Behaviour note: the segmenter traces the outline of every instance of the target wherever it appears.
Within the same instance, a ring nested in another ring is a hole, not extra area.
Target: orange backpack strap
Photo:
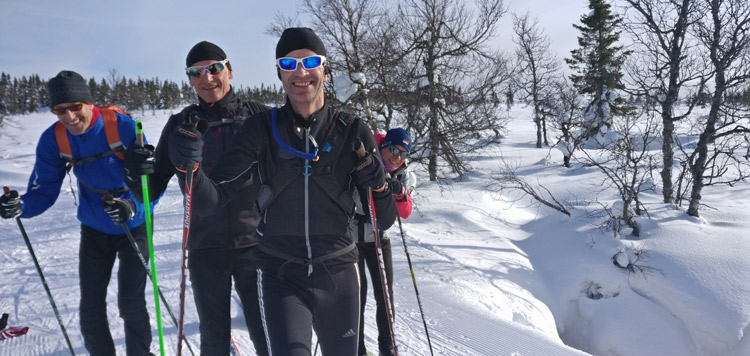
[[[123,149],[123,145],[120,138],[117,119],[115,112],[107,108],[101,108],[100,106],[99,110],[101,114],[103,121],[107,141],[111,150],[115,151],[115,155],[120,159],[124,159]]]
[[[105,106],[98,106],[96,107],[100,110],[105,109],[103,110],[108,110],[121,113],[122,114],[127,116],[131,116],[119,107],[114,105],[107,105]]]
[[[66,129],[62,123],[58,121],[55,126],[55,134],[56,140],[60,153],[60,157],[66,160],[72,165],[74,160],[73,159],[71,147],[68,138]]]

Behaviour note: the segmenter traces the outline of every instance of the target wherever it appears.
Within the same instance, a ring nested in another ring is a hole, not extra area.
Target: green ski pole
[[[164,347],[163,332],[160,309],[159,298],[159,292],[153,246],[153,238],[151,214],[148,183],[148,176],[144,174],[141,177],[141,183],[143,195],[148,242],[149,253],[149,257],[151,268],[152,281],[154,293],[154,297],[160,348],[160,355],[165,356]],[[142,147],[144,146],[142,123],[139,119],[136,123],[136,140],[138,145]]]

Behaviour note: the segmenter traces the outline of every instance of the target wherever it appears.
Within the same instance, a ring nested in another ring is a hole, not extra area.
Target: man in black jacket
[[[200,324],[201,355],[228,355],[230,346],[231,330],[230,308],[232,280],[242,303],[246,324],[258,355],[267,355],[266,339],[261,321],[258,299],[256,261],[258,238],[256,231],[259,218],[254,208],[246,202],[256,200],[258,188],[248,181],[238,186],[233,198],[224,206],[201,216],[191,216],[188,244],[189,255],[188,264],[190,279]],[[189,106],[177,114],[171,116],[164,128],[155,151],[149,146],[142,148],[134,147],[126,152],[125,161],[126,181],[137,197],[142,197],[140,179],[141,174],[149,174],[149,197],[158,197],[164,192],[170,179],[176,171],[169,158],[170,134],[176,127],[195,118],[203,120],[207,129],[204,134],[205,144],[201,152],[203,171],[211,172],[220,156],[229,149],[244,120],[254,114],[269,108],[253,101],[243,102],[234,93],[228,81],[233,78],[231,66],[224,51],[213,43],[202,41],[195,45],[186,56],[187,75],[199,98],[199,104]],[[178,175],[180,187],[184,190],[184,175]]]
[[[354,208],[353,194],[356,189],[364,195],[371,189],[380,229],[390,227],[396,219],[396,207],[390,188],[385,182],[385,172],[377,153],[373,134],[366,124],[325,104],[323,88],[327,78],[324,68],[326,50],[321,40],[308,28],[289,28],[283,32],[276,48],[278,74],[287,95],[285,106],[255,115],[245,123],[231,148],[208,174],[200,167],[194,174],[194,213],[203,216],[232,201],[238,189],[254,178],[249,173],[256,171],[260,191],[255,204],[261,213],[258,282],[262,316],[271,354],[290,356],[311,355],[312,328],[318,337],[323,355],[357,355],[359,311],[358,259],[350,225]],[[203,143],[200,131],[188,125],[182,125],[171,133],[170,158],[175,166],[200,163]],[[362,158],[353,150],[364,144]]]

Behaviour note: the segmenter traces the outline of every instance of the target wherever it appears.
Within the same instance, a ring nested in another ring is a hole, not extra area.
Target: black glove
[[[401,195],[404,193],[403,189],[403,185],[401,181],[398,177],[394,177],[396,178],[390,178],[389,180],[389,184],[391,188],[391,191],[393,195]]]
[[[142,147],[134,144],[131,144],[125,152],[123,162],[125,177],[131,182],[140,182],[141,176],[153,174],[155,171],[154,167],[155,163],[154,146],[150,145],[146,145]]]
[[[371,153],[366,153],[364,157],[355,164],[354,178],[361,187],[366,189],[371,188],[376,189],[381,187],[385,182],[385,170],[380,160]]]
[[[17,191],[13,190],[6,190],[5,194],[0,197],[0,216],[6,219],[15,218],[21,215],[22,211],[22,206],[20,197]]]
[[[129,220],[134,216],[135,212],[135,206],[133,202],[129,200],[125,199],[115,198],[110,198],[103,206],[106,213],[108,214],[115,225],[119,225],[123,224]]]
[[[203,135],[205,129],[201,130],[203,125],[198,125],[198,128],[189,125],[183,124],[178,126],[169,134],[169,153],[172,164],[180,171],[185,171],[188,164],[199,164],[202,162],[203,146]],[[207,123],[204,121],[200,121],[206,124],[204,128],[207,128]]]

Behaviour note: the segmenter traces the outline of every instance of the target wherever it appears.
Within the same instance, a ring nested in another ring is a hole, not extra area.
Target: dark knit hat
[[[48,91],[50,99],[50,108],[63,103],[84,102],[93,103],[93,98],[86,82],[82,76],[76,72],[64,70],[60,72],[48,82]]]
[[[316,35],[312,29],[303,27],[304,28],[288,28],[284,30],[276,46],[276,58],[284,57],[290,52],[300,49],[308,49],[319,55],[326,56],[326,50],[324,45],[320,38]]]
[[[381,144],[381,148],[391,146],[399,145],[405,148],[407,152],[410,152],[412,143],[412,139],[410,135],[407,131],[402,128],[395,128],[388,131],[384,139]]]
[[[217,60],[219,61],[227,59],[225,52],[219,47],[211,42],[205,41],[201,41],[192,47],[188,54],[186,58],[186,67],[192,66],[196,62],[207,60]]]

